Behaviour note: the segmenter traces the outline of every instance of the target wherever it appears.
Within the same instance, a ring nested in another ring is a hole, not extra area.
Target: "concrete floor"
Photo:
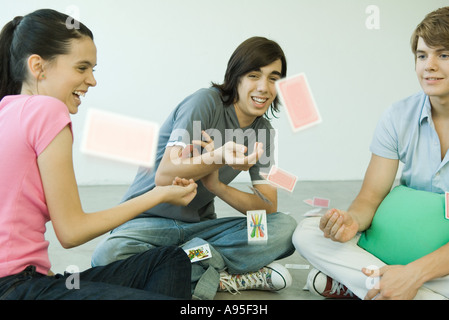
[[[314,208],[306,204],[303,200],[315,197],[329,198],[331,207],[346,209],[360,190],[362,181],[321,181],[319,182],[298,182],[293,193],[280,190],[278,194],[278,210],[289,214],[299,222],[304,218],[304,214]],[[81,246],[68,250],[61,247],[54,233],[51,223],[48,223],[46,236],[50,243],[49,252],[52,265],[52,271],[56,273],[62,273],[70,266],[75,266],[80,272],[90,267],[90,260],[92,252],[102,237],[97,238]],[[222,292],[217,293],[215,300],[320,300],[323,299],[304,290],[309,269],[298,269],[289,268],[293,281],[292,286],[279,292],[245,291],[238,295]],[[118,203],[128,187],[120,185],[121,186],[90,186],[80,187],[80,194],[83,207],[86,212],[91,212],[108,208]],[[219,199],[215,201],[218,217],[241,215]],[[304,268],[310,265],[298,252],[289,257],[278,261],[282,264],[299,265]],[[245,183],[237,183],[232,186],[247,192],[251,192]]]

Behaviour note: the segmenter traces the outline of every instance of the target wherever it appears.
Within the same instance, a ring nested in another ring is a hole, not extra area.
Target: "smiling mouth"
[[[424,80],[429,81],[435,81],[442,80],[445,78],[437,77],[424,77]]]
[[[268,98],[252,97],[251,98],[252,100],[258,104],[263,104],[267,102],[268,100]]]
[[[79,99],[80,96],[85,97],[85,94],[87,93],[80,91],[74,91],[73,94],[77,96],[78,96]]]
[[[78,104],[81,104],[81,98],[79,97],[85,97],[86,93],[87,92],[81,91],[75,91],[72,93],[74,97]]]

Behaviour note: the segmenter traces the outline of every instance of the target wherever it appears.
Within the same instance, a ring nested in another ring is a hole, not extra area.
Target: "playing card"
[[[212,257],[212,254],[210,249],[209,244],[205,244],[193,248],[187,249],[184,250],[192,263],[194,262],[203,260],[208,259]]]
[[[184,148],[183,149],[181,152],[181,158],[184,159],[193,157],[192,156],[193,150],[193,146],[194,145],[190,144],[188,145]]]
[[[313,206],[313,199],[307,199],[303,200],[303,202],[311,206]]]
[[[185,159],[195,157],[201,154],[201,148],[198,146],[191,144],[187,144],[182,150],[180,155],[181,159]]]
[[[266,210],[254,210],[252,211],[247,211],[247,222],[248,244],[266,244],[268,239],[268,235],[266,215]]]
[[[94,109],[90,109],[87,115],[83,139],[81,145],[81,151],[86,154],[145,167],[151,167],[154,165],[159,129],[159,125],[156,123],[99,110]]]
[[[323,216],[325,212],[325,209],[323,208],[318,207],[308,211],[309,212],[304,213],[303,217],[312,217]]]
[[[271,183],[276,186],[284,189],[290,192],[292,192],[295,186],[297,181],[297,177],[294,175],[290,173],[275,166],[272,166],[269,173],[267,177],[267,180]]]
[[[308,270],[310,267],[310,265],[293,264],[285,264],[285,267],[289,269]]]
[[[446,192],[444,195],[444,215],[446,219],[449,219],[449,192]]]
[[[316,197],[314,197],[312,201],[312,205],[315,207],[328,208],[330,203],[330,200],[328,199]]]
[[[306,77],[304,73],[279,80],[275,83],[280,101],[285,108],[292,128],[294,132],[308,128],[321,122],[322,120],[310,88]]]

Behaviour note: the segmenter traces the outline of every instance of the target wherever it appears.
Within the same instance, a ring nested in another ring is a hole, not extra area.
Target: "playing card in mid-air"
[[[152,122],[94,109],[89,109],[87,116],[83,139],[81,145],[81,151],[86,154],[145,167],[154,167],[156,149],[158,140],[159,124]]]
[[[268,173],[267,179],[270,183],[277,187],[283,188],[284,189],[290,192],[292,192],[295,186],[297,181],[297,177],[294,175],[273,165],[270,170],[269,175]]]
[[[322,120],[310,88],[306,77],[304,73],[279,80],[276,83],[277,92],[282,104],[285,108],[292,128],[294,132],[308,128],[321,122]]]

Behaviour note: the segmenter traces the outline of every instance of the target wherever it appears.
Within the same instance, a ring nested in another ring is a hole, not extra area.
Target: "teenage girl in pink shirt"
[[[172,186],[158,187],[134,199],[110,209],[87,214],[82,209],[72,162],[72,134],[70,114],[76,114],[82,99],[90,87],[97,85],[92,71],[97,63],[96,50],[91,31],[81,23],[74,24],[70,17],[53,10],[45,9],[36,11],[23,17],[17,17],[5,25],[0,35],[0,241],[0,299],[155,299],[178,298],[187,299],[191,297],[190,281],[191,275],[190,261],[182,249],[175,247],[157,248],[103,267],[93,268],[80,273],[78,289],[68,288],[66,284],[69,275],[51,275],[48,254],[48,242],[44,239],[45,223],[51,220],[60,243],[66,248],[75,247],[103,234],[156,205],[167,202],[178,205],[187,205],[196,194],[196,184],[191,180],[176,178]]]

